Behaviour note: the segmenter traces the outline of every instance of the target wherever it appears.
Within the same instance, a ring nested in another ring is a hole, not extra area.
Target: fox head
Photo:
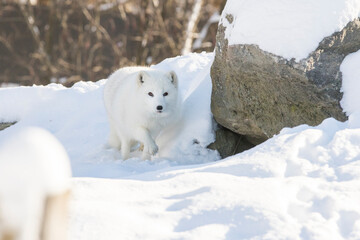
[[[159,117],[168,116],[166,115],[172,114],[176,111],[178,103],[178,79],[175,71],[165,72],[158,70],[152,70],[150,71],[140,71],[137,76],[137,80],[138,86],[143,103],[146,107],[147,111]]]

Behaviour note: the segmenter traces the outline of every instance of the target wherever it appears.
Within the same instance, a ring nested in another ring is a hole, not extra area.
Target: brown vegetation
[[[184,46],[187,26],[196,0],[137,0],[97,1],[81,0],[77,1],[63,0],[42,0],[33,5],[28,1],[22,4],[17,1],[0,0],[0,84],[11,82],[23,85],[42,84],[65,81],[64,85],[70,85],[79,80],[94,81],[105,78],[113,71],[121,66],[155,64],[168,57],[172,57],[180,54]],[[195,40],[197,35],[213,14],[221,9],[225,2],[224,0],[203,0],[200,16],[194,29]],[[217,22],[208,31],[207,37],[203,40],[200,48],[191,50],[196,51],[206,50],[211,52],[214,47]]]

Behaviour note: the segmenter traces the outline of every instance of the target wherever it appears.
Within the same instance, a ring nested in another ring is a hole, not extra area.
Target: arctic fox
[[[155,141],[161,130],[178,119],[180,112],[180,102],[178,98],[178,79],[175,71],[166,72],[146,67],[126,67],[118,70],[109,76],[104,89],[104,100],[110,126],[110,135],[107,143],[112,147],[121,150],[123,160],[128,158],[132,146],[140,143],[143,148],[142,159],[150,159],[151,155],[155,155],[158,151],[158,147]]]

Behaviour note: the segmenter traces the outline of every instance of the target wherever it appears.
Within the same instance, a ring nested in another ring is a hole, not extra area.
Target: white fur
[[[179,115],[180,111],[177,86],[178,82],[176,74],[172,71],[166,72],[145,67],[126,67],[118,70],[111,75],[108,79],[104,89],[104,100],[110,125],[110,134],[108,144],[114,148],[121,149],[122,156],[123,160],[128,159],[131,147],[139,142],[144,145],[142,159],[149,159],[151,155],[155,155],[158,151],[158,147],[155,140],[161,131],[163,129],[171,123],[175,122]],[[161,112],[156,108],[161,105],[163,108]],[[149,96],[150,92],[154,96]],[[169,95],[164,96],[165,92]]]

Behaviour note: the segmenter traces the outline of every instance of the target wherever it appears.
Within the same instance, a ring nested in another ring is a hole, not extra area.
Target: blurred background
[[[227,0],[103,0],[99,1],[91,0],[0,0],[0,87],[39,84],[60,83],[66,86],[71,86],[78,81],[96,81],[106,77],[119,67],[138,65],[149,65],[159,63],[165,58],[172,57],[190,52],[213,51],[214,47],[219,16]]]

